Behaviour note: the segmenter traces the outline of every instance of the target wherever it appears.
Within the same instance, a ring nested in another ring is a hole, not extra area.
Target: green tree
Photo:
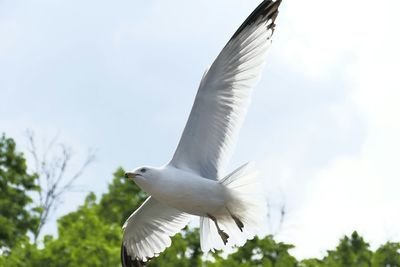
[[[219,253],[214,254],[215,259],[214,263],[210,262],[208,266],[219,267],[225,266],[240,267],[260,266],[277,267],[284,267],[297,266],[297,260],[288,253],[290,249],[294,248],[294,246],[288,244],[275,242],[271,236],[267,236],[263,239],[256,237],[254,239],[247,241],[245,245],[241,247],[235,252],[229,255],[225,258],[221,257]]]
[[[27,267],[40,266],[36,263],[40,262],[43,255],[41,253],[38,249],[36,244],[30,242],[29,237],[24,237],[19,240],[9,252],[5,255],[0,255],[0,267]]]
[[[357,232],[354,232],[350,238],[346,236],[340,241],[340,243],[334,251],[329,251],[327,256],[321,260],[317,259],[307,259],[300,262],[299,266],[304,267],[337,267],[348,266],[355,267],[360,266],[383,267],[395,267],[400,266],[400,243],[395,243],[389,242],[383,245],[374,252],[369,250],[369,246]]]
[[[371,265],[371,259],[372,253],[369,249],[369,244],[365,242],[363,238],[356,232],[353,232],[350,238],[346,236],[341,240],[335,251],[328,251],[328,256],[324,259],[325,266],[341,266],[346,267],[350,266],[359,267],[366,267]]]
[[[400,266],[400,243],[396,243],[388,242],[380,247],[374,254],[372,258],[372,267],[389,266],[393,267],[396,266]]]
[[[39,190],[35,183],[37,176],[28,173],[27,168],[26,161],[22,153],[18,153],[16,149],[16,145],[12,138],[7,138],[3,133],[0,138],[0,226],[0,247],[4,250],[11,248],[26,236],[27,232],[36,230],[38,222],[38,209],[31,207],[32,199],[29,194]]]
[[[319,267],[326,266],[322,260],[316,259],[304,259],[306,260],[302,260],[299,264],[300,267]]]
[[[58,142],[58,135],[54,136],[50,142],[44,142],[41,149],[37,144],[34,132],[27,129],[26,134],[28,145],[28,151],[32,159],[33,170],[37,174],[36,184],[41,187],[37,194],[36,203],[39,213],[39,223],[33,234],[35,243],[36,243],[40,235],[41,231],[48,221],[49,218],[58,205],[60,204],[64,194],[72,190],[75,181],[84,173],[86,168],[94,161],[95,156],[93,151],[90,151],[86,158],[80,166],[76,165],[71,168],[73,156],[70,148],[66,145]]]
[[[70,213],[58,220],[58,238],[46,237],[43,248],[41,261],[35,266],[68,266],[72,267],[91,266],[119,266],[119,250],[121,235],[120,227],[114,224],[107,224],[97,215],[98,206],[96,203],[96,198],[94,194],[89,194],[84,203],[77,211]]]
[[[42,266],[57,267],[87,267],[91,266],[95,267],[106,266],[119,266],[119,249],[122,235],[120,227],[114,224],[105,224],[97,214],[98,209],[95,194],[89,194],[86,199],[84,204],[79,207],[77,211],[69,213],[58,220],[58,237],[45,236],[42,249],[40,249],[34,244],[32,244],[28,241],[21,242],[8,256],[1,261],[1,266],[14,267],[38,267]]]
[[[75,211],[68,214],[62,217],[58,220],[58,237],[45,236],[43,244],[43,248],[39,249],[36,245],[31,244],[28,239],[18,245],[7,257],[0,260],[0,266],[15,267],[26,266],[30,267],[53,266],[67,267],[104,266],[120,266],[120,249],[122,237],[122,225],[126,218],[143,202],[146,197],[134,183],[124,178],[124,170],[120,168],[114,174],[114,178],[109,186],[107,193],[103,195],[100,201],[96,201],[96,197],[92,192],[87,196],[84,204]],[[25,259],[29,259],[28,263]]]

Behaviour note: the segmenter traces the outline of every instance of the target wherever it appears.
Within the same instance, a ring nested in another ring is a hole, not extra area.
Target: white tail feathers
[[[225,249],[230,247],[243,245],[247,240],[252,238],[257,234],[261,233],[266,224],[267,208],[266,195],[265,188],[260,177],[257,177],[257,172],[252,163],[247,163],[219,181],[223,185],[227,188],[228,196],[228,200],[223,211],[216,215],[212,214],[216,219],[221,229],[229,235],[228,243],[225,246],[218,233],[215,224],[210,218],[204,217],[200,217],[200,235],[201,247],[204,252],[215,249]],[[244,226],[242,231],[233,217],[239,220]]]

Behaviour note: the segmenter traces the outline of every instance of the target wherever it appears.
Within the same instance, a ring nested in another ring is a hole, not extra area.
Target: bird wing
[[[140,263],[149,259],[165,250],[165,249],[171,245],[171,238],[169,237],[176,234],[190,222],[192,217],[193,216],[170,207],[158,201],[152,197],[149,197],[127,220],[124,225],[123,241],[121,251],[121,261],[123,267],[134,266],[140,266]]]
[[[281,0],[274,1],[264,0],[253,12],[240,27],[225,46],[209,69],[203,76],[189,117],[176,151],[170,163],[174,166],[197,174],[210,179],[217,179],[222,177],[227,163],[231,156],[233,146],[239,129],[250,101],[252,89],[258,80],[264,64],[266,53],[271,43],[271,38],[273,34],[278,10]]]

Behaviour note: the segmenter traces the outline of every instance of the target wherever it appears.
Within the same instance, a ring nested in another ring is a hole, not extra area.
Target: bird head
[[[157,169],[152,167],[144,166],[145,167],[140,167],[132,171],[126,172],[125,174],[125,178],[132,180],[144,190],[146,191],[145,188],[147,188],[149,184],[150,184],[158,178],[158,174]]]
[[[146,178],[146,176],[149,176],[151,168],[147,167],[140,167],[132,171],[128,172],[125,173],[125,178],[135,180],[137,178]]]

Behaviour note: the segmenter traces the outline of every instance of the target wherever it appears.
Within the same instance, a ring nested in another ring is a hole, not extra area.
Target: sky
[[[398,71],[400,67],[400,39],[398,32],[400,3],[395,0],[372,1],[368,0],[283,0],[273,41],[261,81],[257,86],[230,165],[230,170],[247,161],[255,161],[267,183],[272,217],[276,223],[280,207],[284,206],[286,213],[281,227],[272,222],[270,230],[278,240],[296,244],[292,253],[298,257],[322,257],[326,249],[333,249],[342,235],[358,230],[374,248],[387,241],[400,241],[400,172],[399,168],[400,134],[400,85]],[[129,170],[142,165],[162,165],[169,161],[175,149],[190,110],[201,76],[234,32],[260,1],[221,0],[217,1],[150,0],[138,3],[126,0],[110,1],[45,0],[31,1],[2,0],[0,4],[0,130],[16,140],[20,150],[26,153],[27,143],[24,133],[28,128],[34,131],[39,140],[49,140],[58,133],[60,142],[67,144],[74,150],[73,168],[79,166],[89,149],[96,149],[96,160],[77,182],[78,192],[69,192],[45,229],[45,233],[56,233],[56,218],[76,209],[90,190],[99,194],[105,192],[115,170],[119,165]]]

